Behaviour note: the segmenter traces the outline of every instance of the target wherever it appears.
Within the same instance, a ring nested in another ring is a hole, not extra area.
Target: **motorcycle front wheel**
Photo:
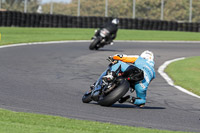
[[[92,101],[91,97],[91,93],[85,93],[82,98],[82,102],[84,103],[88,103]]]

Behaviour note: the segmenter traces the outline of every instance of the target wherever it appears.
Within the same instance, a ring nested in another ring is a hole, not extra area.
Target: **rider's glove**
[[[118,63],[118,60],[114,60],[112,56],[110,56],[106,59],[110,62],[111,62],[111,65]]]
[[[106,59],[110,62],[113,62],[114,60],[112,56],[110,56]]]

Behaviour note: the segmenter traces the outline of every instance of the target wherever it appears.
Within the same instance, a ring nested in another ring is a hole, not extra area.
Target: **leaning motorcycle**
[[[104,47],[104,45],[108,44],[106,40],[108,39],[106,39],[110,34],[109,30],[108,30],[105,28],[104,28],[99,31],[95,31],[100,33],[98,34],[92,38],[92,41],[89,47],[90,50],[97,50],[102,47]]]
[[[102,80],[100,77],[99,79],[95,84],[94,88],[96,88],[97,85],[100,85],[100,89],[95,90],[95,89],[90,90],[83,95],[82,100],[83,103],[88,103],[92,101],[96,101],[99,105],[104,106],[110,106],[112,105],[125,95],[128,91],[130,86],[128,79],[122,76],[122,73],[120,73],[116,75],[115,78],[110,81],[109,82],[109,78],[108,81]],[[110,72],[110,69],[112,64],[111,63],[106,71],[106,73]]]

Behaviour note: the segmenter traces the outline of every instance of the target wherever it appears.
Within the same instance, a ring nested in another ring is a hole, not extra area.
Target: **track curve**
[[[99,106],[94,103],[88,104],[83,104],[81,100],[83,93],[88,90],[88,86],[93,83],[106,68],[108,63],[105,59],[109,56],[117,53],[132,54],[138,54],[147,49],[154,51],[156,64],[155,67],[156,69],[167,60],[183,57],[195,56],[199,56],[200,47],[200,43],[156,43],[134,42],[117,42],[112,46],[108,46],[98,51],[92,51],[88,50],[89,42],[71,42],[69,43],[64,43],[44,45],[34,45],[17,47],[13,47],[0,49],[0,85],[0,108],[10,109],[16,111],[42,113],[42,114],[57,115],[72,118],[92,120],[132,126],[172,130],[189,131],[200,132],[200,100],[184,93],[168,85],[164,79],[157,73],[156,78],[151,84],[149,88],[146,107],[143,109],[139,109],[129,104],[119,104],[117,103],[111,107],[105,107]]]

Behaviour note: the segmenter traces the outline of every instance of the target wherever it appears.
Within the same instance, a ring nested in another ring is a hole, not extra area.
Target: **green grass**
[[[194,93],[198,95],[200,95],[200,61],[200,56],[196,56],[198,57],[191,57],[184,60],[177,61],[170,64],[165,70],[167,73],[173,80],[175,84],[181,86]]]
[[[0,28],[1,38],[0,45],[7,44],[11,44],[27,42],[38,42],[51,41],[70,40],[86,40],[90,39],[92,34],[95,31],[92,29],[79,29],[73,28],[75,29],[69,28],[71,29],[57,28],[16,28],[2,27]]]
[[[13,28],[7,27],[0,27],[1,38],[0,45],[6,44],[10,44],[28,42],[38,42],[49,41],[70,40],[90,40],[90,39],[94,34],[94,30],[96,29],[86,29],[66,28],[21,28],[11,27]],[[185,32],[165,31],[159,31],[131,30],[127,30],[119,29],[116,40],[170,40],[195,41],[200,41],[200,35],[199,33],[191,32]]]
[[[95,122],[78,120],[65,118],[56,116],[52,116],[36,114],[28,113],[16,112],[0,109],[0,133],[67,133],[95,133],[93,132],[100,133],[133,133],[131,132],[140,133],[184,133],[182,132],[169,131],[161,130],[151,129],[135,127],[123,126],[106,123]],[[94,33],[94,29],[86,29],[64,28],[18,28],[0,27],[1,38],[0,45],[12,44],[28,42],[58,41],[63,40],[90,40]],[[132,30],[121,30],[121,28],[118,32],[117,40],[169,40],[196,41],[200,41],[200,34],[192,32],[182,32],[160,31],[154,31]],[[178,73],[186,73],[185,70],[195,72],[192,74],[187,74],[183,76],[174,77],[174,81],[175,79],[182,77],[186,78],[180,84],[186,83],[190,85],[188,86],[193,89],[196,88],[195,92],[199,93],[199,77],[194,78],[195,75],[199,75],[199,69],[198,67],[200,64],[195,64],[193,63],[199,62],[199,57],[192,60],[192,63],[188,63],[190,60],[188,59],[186,63],[182,62],[181,67],[184,69],[177,69],[177,67],[180,68],[180,64],[175,66],[171,65],[166,69],[172,69],[169,74],[177,70],[183,70]],[[182,64],[189,65],[187,64],[194,64],[190,67],[185,67]],[[191,86],[195,84],[197,86]]]
[[[196,32],[186,32],[170,31],[159,31],[143,30],[119,30],[117,38],[117,40],[152,40],[169,41],[200,41],[200,34]]]
[[[93,122],[84,120],[79,120],[71,119],[55,116],[42,115],[38,114],[24,113],[14,112],[5,110],[1,109],[3,110],[0,110],[0,133],[95,133],[146,133],[183,133],[185,132],[180,132],[161,130],[143,128],[135,127],[124,126],[116,125],[108,123]]]

